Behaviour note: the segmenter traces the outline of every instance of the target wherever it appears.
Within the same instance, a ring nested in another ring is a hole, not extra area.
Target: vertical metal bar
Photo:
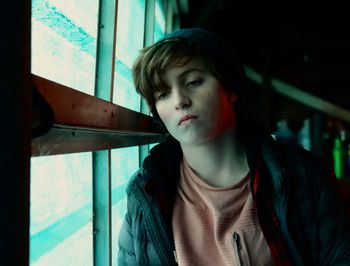
[[[145,14],[144,35],[144,47],[151,45],[154,41],[154,35],[155,13],[155,0],[148,0],[146,1],[145,10]],[[149,145],[141,145],[143,146],[139,146],[139,164],[141,165],[146,156],[148,155],[149,151]],[[141,96],[141,110],[140,110],[142,113],[149,114],[149,110],[146,103],[145,99]]]
[[[111,150],[110,149],[103,151],[93,152],[93,188],[94,240],[94,266],[101,266],[112,265],[112,245],[111,241],[112,237],[111,214]],[[98,36],[97,41],[96,64],[95,96],[108,101],[112,101],[113,97],[114,63],[116,32],[117,11],[118,1],[100,0],[99,5]]]
[[[2,211],[0,221],[0,265],[29,265],[29,228],[30,198],[30,174],[31,110],[30,47],[31,1],[14,0],[3,2],[1,7],[0,26],[0,33],[1,37],[0,44],[1,61],[0,72],[1,111],[0,118],[1,129],[0,177],[0,207]]]
[[[139,146],[139,165],[142,165],[143,160],[147,157],[149,150],[149,144],[145,145],[143,145]]]
[[[99,5],[98,35],[97,40],[96,63],[95,93],[95,97],[96,96],[107,101],[112,101],[113,95],[114,66],[114,62],[116,35],[116,24],[117,16],[118,0],[100,0]]]
[[[165,33],[171,32],[173,29],[173,4],[174,4],[172,0],[167,0],[165,3],[164,7],[165,11]]]
[[[110,158],[110,150],[106,150],[93,153],[93,217],[94,217],[93,221],[94,227],[93,231],[94,237],[94,265],[96,266],[111,265],[111,207],[110,209],[111,202],[110,183],[111,183],[109,162]]]
[[[146,1],[145,14],[145,20],[144,31],[145,35],[144,40],[144,46],[148,46],[152,44],[154,41],[154,36],[155,16],[155,0],[148,0]]]
[[[180,18],[179,13],[181,8],[178,0],[168,0],[167,3],[166,8],[167,12],[166,17],[166,33],[167,33],[180,28]],[[188,0],[184,0],[185,3],[182,5],[188,6]]]

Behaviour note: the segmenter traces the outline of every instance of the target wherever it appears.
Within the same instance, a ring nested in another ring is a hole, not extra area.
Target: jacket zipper
[[[238,258],[239,265],[242,266],[243,266],[241,254],[241,251],[242,247],[240,241],[240,237],[238,233],[236,232],[234,232],[233,237],[235,244],[237,254]]]
[[[173,250],[173,252],[175,261],[178,265],[178,261],[176,249]]]

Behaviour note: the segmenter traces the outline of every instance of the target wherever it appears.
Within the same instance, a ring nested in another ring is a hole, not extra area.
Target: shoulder
[[[149,181],[152,177],[157,176],[160,171],[160,169],[164,163],[163,163],[166,153],[166,148],[164,143],[160,143],[153,147],[150,152],[143,161],[141,166],[132,176],[129,181],[127,188],[127,192],[130,193],[138,187],[141,188],[145,186]]]
[[[264,140],[262,147],[262,152],[265,163],[275,172],[281,172],[293,179],[292,182],[297,182],[306,183],[315,182],[320,185],[325,182],[328,182],[334,179],[334,175],[326,161],[317,156],[312,152],[305,149],[299,145],[283,142],[276,140],[271,137],[271,138]]]
[[[297,145],[293,145],[277,142],[280,151],[281,163],[285,170],[284,174],[287,182],[295,191],[303,191],[316,198],[322,195],[328,197],[329,193],[323,194],[327,191],[333,194],[336,187],[335,181],[336,181],[335,177],[331,168],[326,162],[326,161],[317,156],[312,152],[305,149]]]
[[[127,186],[127,190],[126,190],[128,194],[135,190],[137,186],[138,187],[143,187],[144,185],[150,177],[150,176],[145,168],[141,167],[131,176]]]
[[[309,151],[298,145],[293,144],[289,144],[281,142],[276,142],[281,156],[282,163],[288,167],[297,170],[301,170],[305,171],[311,175],[309,176],[314,176],[318,178],[321,176],[328,176],[332,175],[332,171],[326,161],[316,155],[311,151]]]
[[[135,190],[144,190],[150,194],[151,194],[154,189],[159,186],[166,187],[171,184],[173,180],[176,180],[176,177],[179,170],[180,160],[182,157],[182,153],[181,148],[178,142],[172,138],[168,138],[166,141],[159,144],[152,148],[148,156],[143,160],[142,165],[134,174],[130,179],[127,188],[127,193],[129,194],[135,192]]]

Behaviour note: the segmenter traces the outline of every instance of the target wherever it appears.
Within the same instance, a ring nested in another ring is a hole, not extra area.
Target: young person
[[[225,42],[212,32],[198,28],[180,29],[169,34],[156,43],[142,50],[133,67],[133,76],[136,89],[147,101],[151,111],[169,133],[168,139],[154,147],[130,182],[127,189],[128,201],[127,211],[119,239],[119,265],[205,265],[350,265],[350,224],[342,204],[335,194],[331,181],[332,173],[310,153],[300,148],[278,144],[267,132],[258,127],[244,123],[244,117],[240,115],[239,106],[245,90],[245,78],[243,69]]]

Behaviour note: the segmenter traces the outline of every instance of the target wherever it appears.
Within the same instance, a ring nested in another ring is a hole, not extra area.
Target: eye
[[[187,83],[186,82],[186,87],[191,88],[191,87],[195,87],[201,85],[203,83],[203,79],[195,79],[197,80],[193,80]]]
[[[155,97],[156,101],[164,99],[165,97],[169,95],[169,92],[167,91],[162,91],[157,93],[156,93]]]

